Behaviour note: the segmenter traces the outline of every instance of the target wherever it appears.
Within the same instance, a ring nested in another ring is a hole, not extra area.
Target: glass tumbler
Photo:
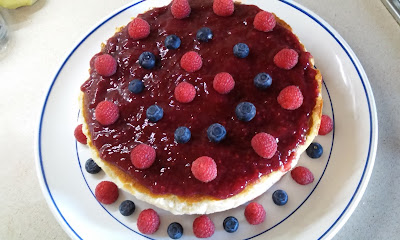
[[[6,23],[1,14],[0,12],[0,52],[4,51],[6,48],[6,47],[8,40],[8,31]]]

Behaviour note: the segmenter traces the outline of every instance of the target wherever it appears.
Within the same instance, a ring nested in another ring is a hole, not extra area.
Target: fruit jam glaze
[[[170,6],[153,9],[138,16],[149,23],[151,31],[147,39],[135,40],[129,37],[128,27],[123,27],[103,46],[102,51],[94,56],[90,62],[90,77],[81,87],[84,97],[84,113],[93,144],[98,150],[102,159],[116,166],[132,177],[135,182],[150,190],[154,194],[172,194],[185,197],[208,196],[212,198],[224,199],[239,193],[249,184],[265,175],[288,166],[294,157],[293,151],[300,144],[304,143],[310,124],[310,116],[315,105],[319,87],[315,77],[317,72],[309,63],[311,55],[304,51],[296,36],[278,22],[272,32],[262,32],[254,29],[253,23],[255,15],[261,10],[255,6],[235,3],[235,10],[232,16],[224,17],[217,16],[212,10],[212,1],[192,0],[190,17],[180,20],[172,17]],[[212,181],[205,183],[196,179],[191,172],[191,165],[193,161],[205,155],[215,159],[218,171],[217,177]],[[251,138],[259,132],[266,132],[277,138],[277,151],[271,159],[261,158],[251,147]],[[130,153],[133,148],[142,143],[148,144],[156,150],[156,159],[149,169],[140,170],[134,167],[130,159]],[[298,86],[304,97],[303,104],[297,110],[285,110],[276,101],[281,90],[290,85]],[[119,107],[119,119],[113,124],[104,127],[95,120],[95,109],[98,103],[105,100],[113,102]],[[100,76],[94,69],[95,57],[107,52],[117,60],[117,72],[109,77]],[[275,54],[285,48],[294,49],[299,55],[299,63],[288,71],[277,67],[273,61]],[[234,78],[235,84],[234,89],[227,94],[221,94],[213,89],[213,78],[220,72],[227,72]],[[195,51],[201,56],[203,64],[200,70],[190,73],[180,68],[180,58],[189,51]],[[175,87],[183,81],[192,84],[196,90],[196,96],[191,103],[178,103],[174,96]],[[251,102],[256,108],[256,116],[249,122],[239,121],[235,114],[235,108],[241,102]],[[210,142],[207,136],[207,128],[215,122],[224,126],[227,132],[226,138],[218,143]],[[272,78],[272,85],[266,90],[256,89],[253,80],[261,72],[267,72]],[[155,104],[163,108],[164,116],[160,121],[153,123],[146,119],[146,111],[148,107]],[[156,66],[152,69],[146,69],[140,66],[138,58],[145,51],[153,53],[156,57]],[[191,140],[181,145],[174,140],[174,131],[183,125],[191,130]],[[251,51],[246,58],[236,58],[233,53],[233,47],[238,43],[246,43]],[[164,44],[165,37],[172,34],[177,35],[181,40],[181,46],[177,49],[167,49]],[[202,26],[212,29],[213,37],[207,42],[201,42],[196,39],[196,33]],[[145,87],[144,91],[138,94],[131,93],[128,88],[130,82],[135,79],[141,79]]]

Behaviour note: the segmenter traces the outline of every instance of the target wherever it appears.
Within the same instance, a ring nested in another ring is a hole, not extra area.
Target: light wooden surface
[[[21,8],[14,10],[0,10],[8,22],[11,34],[10,45],[7,52],[0,56],[0,124],[1,128],[0,135],[1,164],[0,173],[0,239],[69,239],[49,210],[40,190],[35,169],[34,136],[38,126],[37,120],[41,110],[43,98],[56,71],[66,55],[84,34],[109,13],[130,2],[126,0],[75,0],[61,1],[39,0],[34,6]],[[399,158],[400,150],[400,27],[385,8],[380,0],[296,0],[316,13],[334,27],[349,44],[363,65],[370,80],[377,104],[379,123],[379,143],[375,167],[367,190],[355,212],[334,239],[397,239],[400,234],[400,195],[399,191],[400,169]]]

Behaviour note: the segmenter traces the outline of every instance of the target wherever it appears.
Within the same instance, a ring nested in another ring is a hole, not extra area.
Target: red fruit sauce
[[[255,15],[261,10],[257,6],[236,4],[234,14],[228,17],[219,17],[213,12],[211,0],[190,0],[192,11],[189,17],[181,20],[174,19],[168,6],[151,10],[138,16],[150,23],[151,33],[147,38],[135,41],[129,37],[127,27],[123,28],[107,41],[101,53],[95,54],[90,63],[90,77],[82,86],[86,119],[92,139],[102,158],[118,167],[155,194],[174,194],[185,197],[208,196],[223,199],[239,193],[250,183],[292,161],[292,150],[304,141],[309,127],[309,119],[318,95],[318,84],[314,79],[317,71],[306,61],[301,61],[291,70],[280,69],[273,62],[274,55],[283,48],[290,48],[296,50],[300,57],[306,55],[295,35],[278,23],[272,32],[265,33],[254,29],[253,23]],[[204,183],[194,178],[191,172],[191,162],[205,154],[214,159],[217,165],[218,175],[212,182]],[[257,155],[251,145],[251,140],[255,133],[266,132],[278,139],[277,155],[270,159],[265,159]],[[150,145],[156,150],[156,160],[150,168],[142,170],[136,169],[130,161],[130,152],[137,145],[142,143]],[[94,115],[95,105],[104,100],[112,101],[119,107],[120,116],[116,123],[105,127],[96,121]],[[304,101],[301,107],[292,111],[283,109],[277,102],[277,97],[281,90],[290,85],[296,85],[302,90]],[[101,76],[94,71],[94,60],[97,54],[108,53],[116,58],[118,65],[118,71],[111,77]],[[221,95],[213,89],[213,80],[216,74],[222,72],[229,72],[235,80],[235,87],[229,94]],[[188,73],[180,67],[179,62],[182,56],[189,51],[197,51],[203,59],[203,68],[193,73]],[[198,91],[192,103],[178,103],[174,97],[174,88],[183,81],[193,84]],[[249,122],[239,121],[235,115],[235,107],[244,100],[253,103],[258,111],[255,118]],[[208,141],[206,130],[212,123],[219,123],[226,127],[227,138],[218,144]],[[149,51],[156,54],[156,67],[147,71],[138,64],[139,55],[145,51]],[[152,123],[146,120],[146,109],[155,103],[164,109],[164,116],[158,123]],[[256,88],[253,83],[254,77],[261,72],[269,73],[273,79],[271,87],[263,91]],[[191,140],[185,144],[177,144],[174,140],[174,131],[181,126],[187,126],[191,131]],[[240,42],[246,43],[250,49],[248,58],[240,59],[233,55],[233,46]],[[168,50],[164,45],[165,37],[171,34],[179,36],[182,42],[180,49]],[[213,39],[208,42],[200,42],[196,40],[196,33],[202,27],[209,27],[213,32]],[[142,79],[146,89],[140,94],[131,94],[128,89],[129,82],[135,79]]]

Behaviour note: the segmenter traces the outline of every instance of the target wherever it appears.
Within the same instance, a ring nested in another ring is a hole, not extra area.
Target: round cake
[[[109,38],[98,53],[90,61],[89,79],[81,86],[81,110],[83,117],[83,131],[87,137],[94,161],[111,177],[116,184],[139,199],[176,214],[206,214],[234,208],[262,194],[296,165],[300,156],[318,133],[322,109],[321,86],[322,78],[320,72],[315,68],[312,55],[307,52],[288,24],[274,15],[255,6],[235,3],[231,9],[221,8],[211,0],[176,1],[167,6],[153,9],[139,15]],[[212,161],[204,163],[196,163],[198,159]]]

